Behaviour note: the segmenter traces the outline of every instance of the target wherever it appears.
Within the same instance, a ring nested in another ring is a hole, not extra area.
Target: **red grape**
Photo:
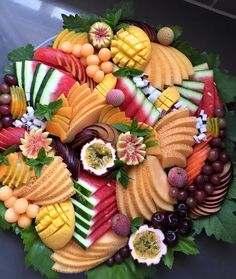
[[[206,174],[207,175],[211,175],[213,173],[213,169],[212,166],[209,165],[209,164],[205,164],[207,165],[204,165],[202,169],[202,173]]]
[[[17,80],[15,76],[11,74],[7,74],[4,76],[4,80],[6,83],[7,84],[10,86],[15,85],[17,85]]]
[[[1,121],[4,128],[7,128],[11,126],[13,122],[13,119],[11,115],[7,115],[3,117],[2,117]]]
[[[115,263],[119,264],[120,263],[124,260],[123,259],[121,255],[119,254],[121,253],[117,253],[116,255],[115,253],[114,259]]]
[[[179,195],[179,192],[178,188],[174,187],[171,187],[169,193],[172,198],[177,199]]]
[[[204,191],[208,194],[212,194],[214,191],[214,186],[210,183],[206,183],[204,186]]]
[[[198,203],[202,203],[205,199],[206,197],[206,193],[205,192],[201,190],[198,190],[196,191],[194,196],[196,200]]]
[[[112,266],[114,263],[114,258],[112,256],[111,258],[106,261],[108,262],[106,262],[108,266]]]
[[[178,239],[178,238],[177,234],[173,231],[170,230],[166,232],[165,235],[165,243],[166,241],[167,245],[171,245],[169,246],[176,244]]]
[[[179,221],[178,215],[175,213],[172,212],[168,214],[167,217],[167,224],[168,228],[175,230],[177,229]]]
[[[212,168],[213,166],[214,173],[221,173],[222,172],[224,168],[224,164],[220,161],[216,161],[212,163]]]
[[[215,110],[215,116],[220,118],[223,117],[224,117],[225,113],[224,109],[218,108]]]
[[[0,105],[0,114],[3,115],[9,115],[11,113],[11,109],[9,105]]]
[[[193,208],[196,207],[196,200],[192,197],[188,197],[186,201],[186,203],[189,208]]]
[[[210,142],[210,146],[214,148],[221,148],[222,144],[222,140],[218,137],[214,137]]]
[[[219,136],[220,138],[224,138],[225,136],[225,130],[221,129],[219,132]]]
[[[216,174],[214,174],[210,176],[210,180],[212,184],[217,186],[220,185],[221,181],[220,177]]]
[[[219,128],[221,129],[225,129],[227,127],[227,123],[225,118],[219,118]]]
[[[196,185],[192,184],[188,186],[188,190],[190,193],[194,193],[195,192],[197,188]]]
[[[120,252],[120,254],[123,258],[127,258],[130,254],[130,250],[128,246],[124,246],[126,247],[121,248],[119,252]]]
[[[219,152],[218,149],[214,148],[215,149],[212,149],[209,151],[207,159],[208,159],[208,160],[213,162],[217,160],[219,156]]]
[[[7,105],[9,105],[11,102],[11,95],[7,94],[1,94],[0,97],[0,104]]]
[[[181,201],[182,201],[186,200],[188,196],[188,192],[185,190],[181,190],[180,189],[179,194],[177,199]]]
[[[6,83],[2,83],[1,85],[0,83],[0,93],[3,93],[8,94],[10,92],[10,88]]]
[[[204,175],[198,175],[195,179],[195,183],[198,185],[203,185],[205,182]]]
[[[227,153],[223,152],[221,152],[219,158],[222,163],[227,164],[225,163],[229,162],[229,157]]]
[[[167,220],[167,215],[163,212],[156,212],[152,215],[151,219],[152,225],[153,223],[154,228],[164,228],[166,224]]]

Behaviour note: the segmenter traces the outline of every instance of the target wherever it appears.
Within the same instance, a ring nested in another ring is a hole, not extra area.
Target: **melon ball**
[[[28,217],[33,219],[36,218],[37,215],[39,211],[40,207],[38,205],[34,204],[29,204],[29,205],[26,210],[26,214]]]
[[[157,38],[160,44],[168,46],[168,45],[172,44],[172,43],[174,40],[174,33],[172,29],[168,27],[164,27],[160,29],[157,34]]]
[[[117,213],[112,219],[112,230],[117,234],[125,237],[129,235],[131,230],[131,224],[127,216],[123,215],[125,214]]]
[[[7,186],[3,186],[5,187],[1,187],[0,190],[0,199],[1,201],[5,201],[9,199],[13,194],[13,190],[9,187]]]
[[[24,214],[20,216],[18,220],[18,222],[17,222],[19,227],[24,229],[30,226],[32,222],[32,219],[30,218],[25,214]]]
[[[110,104],[115,107],[120,106],[123,102],[125,98],[124,94],[121,90],[117,89],[113,89],[107,93],[106,98],[108,104]]]
[[[86,75],[87,73],[88,77],[93,78],[97,71],[99,71],[100,67],[99,69],[99,66],[95,65],[89,65],[91,66],[87,66],[86,71]]]
[[[73,44],[71,42],[67,41],[66,41],[64,42],[63,42],[61,46],[61,50],[65,52],[66,53],[70,53],[68,54],[72,53],[73,48]]]
[[[111,73],[113,71],[114,67],[113,63],[109,61],[105,62],[103,62],[100,66],[101,70],[105,73]]]
[[[81,56],[81,52],[82,46],[79,44],[77,44],[73,46],[72,53],[74,56],[79,57]]]
[[[88,65],[99,65],[100,61],[100,60],[97,55],[96,55],[92,54],[94,55],[89,55],[86,59],[87,66]]]
[[[90,43],[86,43],[82,45],[81,52],[81,56],[85,57],[89,57],[87,56],[94,54],[94,48]]]
[[[110,60],[111,56],[111,51],[107,48],[102,48],[101,50],[100,48],[98,55],[99,59],[103,62]]]
[[[14,205],[17,199],[17,198],[13,196],[11,197],[7,200],[4,202],[5,207],[8,208],[13,208]]]
[[[14,210],[17,214],[21,214],[25,213],[28,206],[28,202],[25,198],[22,198],[18,199],[17,202],[16,200],[13,208]]]
[[[104,73],[103,71],[99,70],[98,70],[93,77],[93,80],[97,83],[103,82],[102,81],[103,79],[105,74]]]
[[[6,221],[9,223],[14,223],[18,220],[19,216],[14,210],[13,208],[10,208],[6,210],[5,215],[5,217],[4,215]]]

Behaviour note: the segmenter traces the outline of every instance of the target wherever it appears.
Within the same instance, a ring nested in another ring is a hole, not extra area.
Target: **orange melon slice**
[[[58,46],[61,40],[65,35],[69,33],[69,30],[67,29],[65,29],[61,31],[57,36],[53,44],[52,48],[58,48]]]
[[[161,160],[161,164],[163,168],[167,168],[175,166],[183,168],[187,167],[185,166],[187,165],[185,156],[179,152],[171,150],[167,150],[169,151],[166,151]]]

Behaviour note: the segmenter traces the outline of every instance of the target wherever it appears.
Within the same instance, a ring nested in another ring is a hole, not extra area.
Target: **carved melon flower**
[[[25,135],[26,136],[22,139],[21,140],[22,145],[20,145],[20,148],[24,156],[25,156],[30,159],[36,159],[39,151],[42,148],[44,148],[46,152],[48,152],[52,149],[50,146],[52,140],[51,138],[47,138],[49,134],[48,132],[43,132],[42,129],[38,129],[38,130],[33,129],[29,132],[26,132]]]
[[[164,239],[164,235],[161,230],[148,227],[147,225],[144,225],[140,227],[138,231],[131,235],[129,241],[129,247],[131,250],[131,254],[133,258],[134,259],[135,259],[140,263],[145,263],[146,265],[157,264],[159,263],[163,255],[167,254],[167,247],[164,243],[163,241]]]

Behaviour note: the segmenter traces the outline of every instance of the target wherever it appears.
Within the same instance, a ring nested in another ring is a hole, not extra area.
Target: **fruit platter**
[[[195,240],[201,232],[232,244],[236,244],[236,184],[234,179],[236,130],[235,125],[235,113],[231,108],[236,96],[236,81],[228,72],[220,68],[218,55],[198,51],[181,39],[183,27],[157,23],[154,27],[141,20],[134,20],[131,14],[132,7],[129,1],[117,5],[114,9],[106,10],[102,16],[62,15],[62,29],[48,45],[37,48],[30,43],[12,50],[8,55],[9,64],[5,68],[0,85],[0,228],[14,232],[24,244],[26,267],[31,266],[47,278],[58,278],[60,273],[85,273],[89,279],[100,278],[152,278],[161,264],[167,266],[166,272],[173,267],[176,252],[192,256],[200,253]]]

